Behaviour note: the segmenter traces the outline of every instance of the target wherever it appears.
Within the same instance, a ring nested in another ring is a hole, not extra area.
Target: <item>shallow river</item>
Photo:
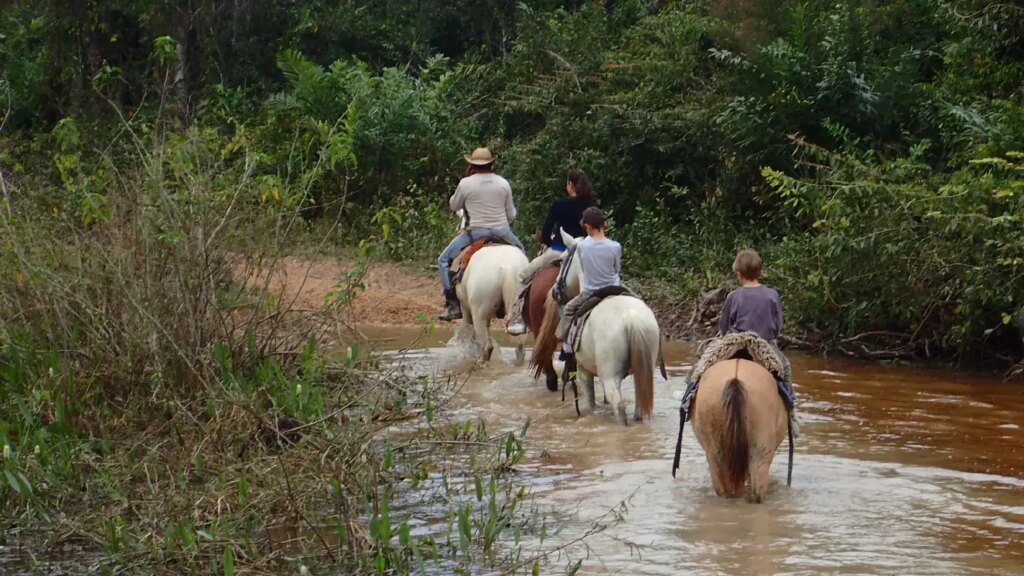
[[[678,422],[676,393],[683,389],[683,377],[693,359],[693,345],[669,342],[664,349],[670,380],[657,379],[654,421],[624,427],[603,404],[577,421],[572,405],[552,412],[560,400],[524,369],[511,366],[512,349],[502,348],[502,357],[472,375],[462,394],[456,417],[483,417],[490,430],[512,429],[532,417],[527,443],[530,455],[521,466],[541,507],[560,511],[567,533],[582,533],[611,508],[631,495],[623,521],[587,539],[589,550],[575,550],[575,557],[586,556],[582,573],[670,574],[1024,574],[1024,386],[956,376],[938,371],[885,367],[792,354],[791,358],[803,430],[797,442],[792,488],[785,485],[786,461],[785,442],[772,465],[773,486],[764,505],[718,498],[713,493],[703,453],[688,426],[684,439],[682,466],[676,480],[669,475]],[[440,333],[418,344],[410,356],[425,369],[447,369],[454,351],[443,347],[447,334]],[[411,341],[412,331],[372,331],[387,347],[399,347]],[[623,382],[623,394],[632,406],[632,379]]]

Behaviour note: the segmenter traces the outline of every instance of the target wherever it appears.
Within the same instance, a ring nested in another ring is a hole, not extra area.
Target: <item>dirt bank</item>
[[[343,313],[343,320],[354,324],[394,326],[419,325],[424,315],[427,321],[433,321],[442,305],[439,283],[432,271],[420,266],[390,262],[376,262],[371,266],[362,280],[365,287]],[[281,295],[285,303],[299,309],[315,309],[321,307],[330,294],[337,290],[338,283],[347,281],[343,275],[352,270],[352,262],[342,258],[320,258],[286,257],[276,262],[274,266],[258,274],[250,275],[247,283],[254,287],[267,285],[268,290]],[[690,339],[707,335],[705,322],[695,322],[693,303],[672,291],[670,286],[654,281],[643,282],[642,294],[657,316],[663,332],[669,339]]]
[[[415,325],[420,323],[417,317],[433,318],[442,305],[437,279],[429,271],[411,266],[387,262],[373,263],[361,281],[365,287],[343,313],[343,320],[357,325]],[[251,275],[247,281],[251,287],[266,285],[271,292],[279,294],[285,303],[299,309],[315,309],[323,306],[328,297],[338,289],[339,282],[343,284],[348,281],[344,274],[352,270],[351,262],[330,258],[309,259],[297,257],[285,257],[260,273]]]

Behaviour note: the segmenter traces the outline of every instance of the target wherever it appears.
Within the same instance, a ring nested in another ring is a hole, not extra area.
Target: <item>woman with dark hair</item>
[[[568,172],[566,184],[566,197],[554,200],[550,207],[543,227],[540,231],[538,240],[546,247],[522,272],[520,278],[522,284],[519,297],[510,315],[507,333],[514,335],[525,334],[527,328],[522,318],[523,297],[533,277],[538,270],[558,262],[566,248],[561,237],[559,229],[563,229],[572,236],[578,238],[586,235],[581,223],[584,210],[594,204],[595,197],[592,185],[586,173],[578,168]]]

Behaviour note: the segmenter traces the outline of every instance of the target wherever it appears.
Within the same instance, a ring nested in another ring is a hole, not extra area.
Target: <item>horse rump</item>
[[[734,495],[742,491],[749,471],[749,447],[745,417],[747,400],[745,391],[740,381],[736,378],[732,378],[727,383],[722,392],[722,399],[726,422],[724,453],[722,455],[728,491]]]

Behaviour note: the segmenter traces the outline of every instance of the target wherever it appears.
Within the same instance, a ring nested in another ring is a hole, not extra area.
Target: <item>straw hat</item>
[[[476,149],[470,155],[464,155],[465,160],[469,163],[474,165],[481,166],[487,165],[493,163],[496,159],[487,147],[481,147]]]

